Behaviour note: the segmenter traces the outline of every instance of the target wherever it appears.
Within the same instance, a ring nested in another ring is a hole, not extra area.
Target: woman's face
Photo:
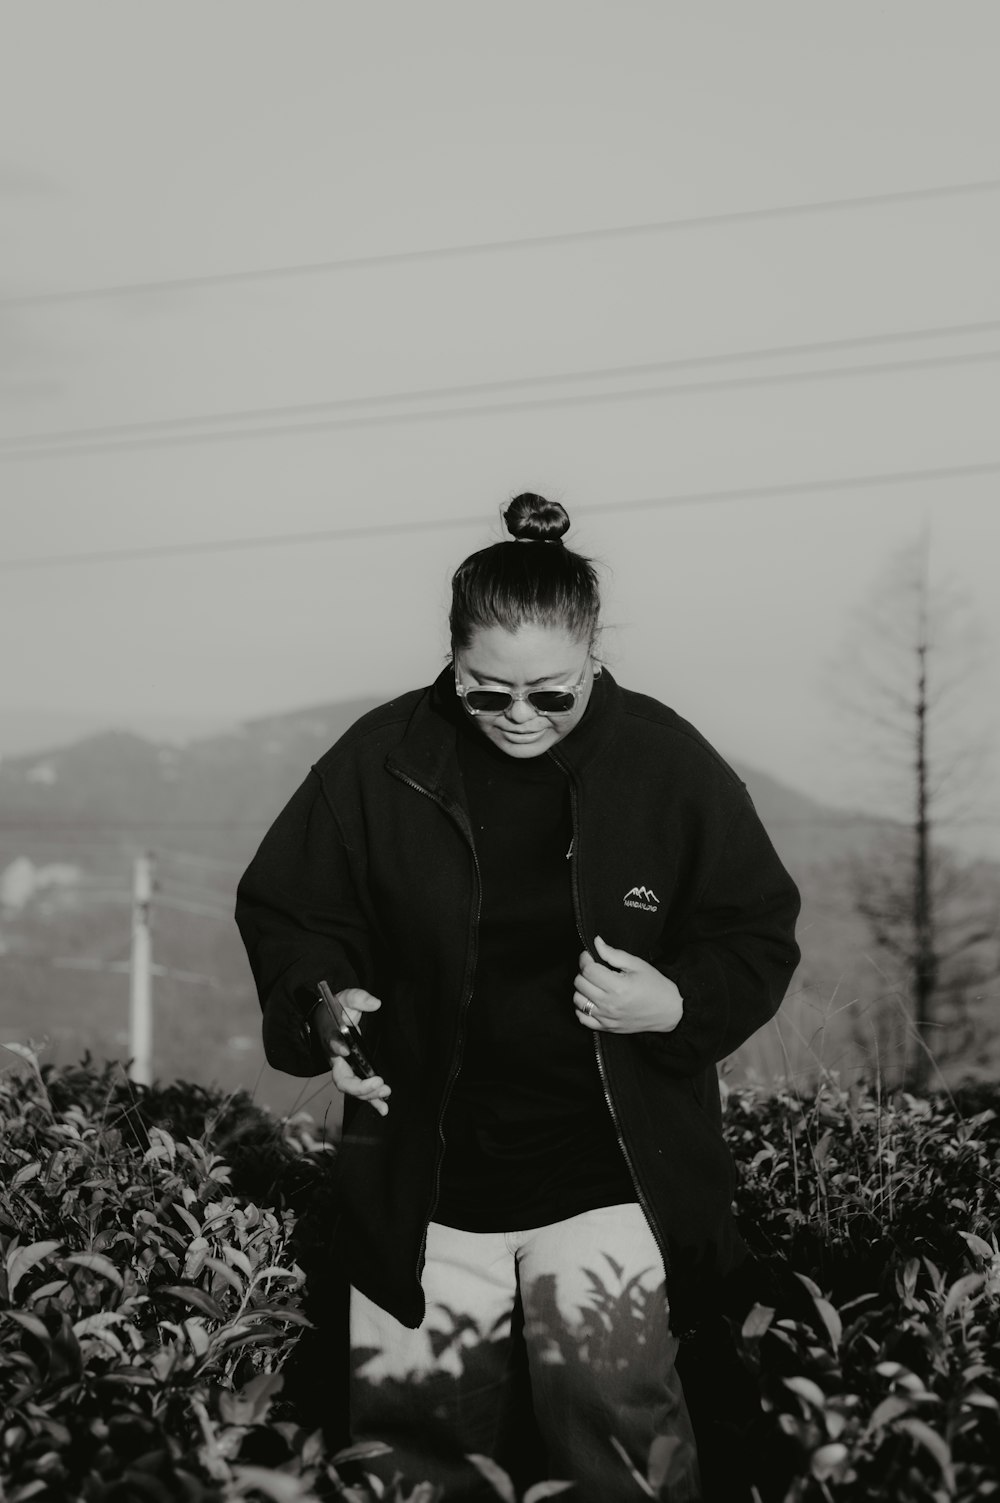
[[[456,680],[466,690],[488,686],[524,694],[532,690],[580,685],[573,709],[565,713],[541,713],[526,699],[515,699],[506,710],[469,716],[488,739],[511,757],[526,759],[543,754],[573,730],[586,710],[595,677],[589,641],[576,638],[564,628],[527,623],[514,632],[498,627],[483,628],[475,632],[467,648],[455,652]]]

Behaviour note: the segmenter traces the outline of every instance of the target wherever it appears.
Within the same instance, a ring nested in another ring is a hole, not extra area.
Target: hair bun
[[[516,541],[559,543],[571,524],[568,514],[560,504],[533,493],[521,493],[512,500],[503,514],[507,530]]]

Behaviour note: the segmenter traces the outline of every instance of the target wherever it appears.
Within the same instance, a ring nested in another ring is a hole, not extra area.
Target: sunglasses
[[[456,667],[455,687],[457,695],[463,700],[466,710],[473,715],[495,715],[507,713],[516,701],[527,701],[536,712],[545,715],[563,715],[572,711],[583,688],[587,670],[585,666],[580,679],[573,685],[562,685],[516,692],[507,689],[461,685]]]

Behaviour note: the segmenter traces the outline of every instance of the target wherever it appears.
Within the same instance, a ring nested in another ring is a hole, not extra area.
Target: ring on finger
[[[594,1008],[594,1001],[589,1000],[584,1009],[585,1015],[589,1017],[592,1016]]]

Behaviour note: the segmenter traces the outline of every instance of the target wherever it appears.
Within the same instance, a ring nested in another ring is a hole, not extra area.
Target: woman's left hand
[[[676,985],[649,963],[627,952],[612,948],[597,935],[595,947],[603,963],[596,961],[587,951],[580,955],[573,1000],[581,1023],[595,1031],[624,1033],[673,1031],[683,1016],[683,1001]]]

